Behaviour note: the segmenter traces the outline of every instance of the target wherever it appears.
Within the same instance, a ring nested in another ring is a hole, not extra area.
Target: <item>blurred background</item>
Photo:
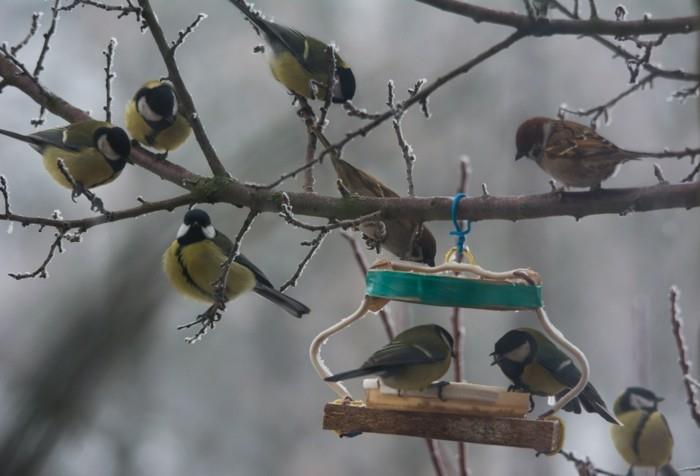
[[[16,226],[0,232],[0,458],[6,475],[288,475],[433,474],[423,440],[367,434],[347,441],[321,429],[322,407],[335,395],[318,379],[307,358],[307,347],[315,335],[355,309],[364,293],[363,280],[346,240],[331,234],[290,294],[310,305],[312,314],[298,321],[253,294],[230,304],[220,325],[200,343],[188,346],[177,326],[192,320],[204,308],[173,292],[160,269],[160,258],[180,224],[182,209],[91,229],[81,244],[70,244],[49,266],[50,278],[16,282],[6,273],[32,270],[43,261],[54,233]],[[593,381],[609,405],[626,386],[644,384],[667,398],[662,407],[676,436],[673,462],[679,467],[700,464],[698,429],[689,416],[669,320],[669,286],[679,285],[691,358],[700,366],[700,222],[697,210],[669,210],[619,216],[476,223],[468,241],[480,264],[495,271],[529,266],[542,274],[547,309],[554,323],[589,355]],[[472,162],[471,191],[477,195],[483,182],[495,196],[548,192],[548,177],[529,161],[513,163],[515,130],[524,118],[556,114],[559,104],[585,108],[601,104],[625,89],[629,78],[624,63],[591,40],[568,37],[523,40],[440,90],[430,98],[431,120],[412,109],[403,120],[406,137],[418,156],[414,175],[419,196],[450,195],[457,189],[459,156],[468,155]],[[270,75],[264,58],[251,52],[260,41],[242,15],[224,0],[181,2],[154,0],[153,6],[170,39],[202,12],[210,15],[178,51],[178,63],[215,147],[234,176],[247,181],[267,182],[303,162],[307,135],[284,90]],[[510,29],[481,24],[413,2],[397,0],[338,2],[260,0],[257,4],[268,16],[338,45],[360,83],[354,103],[371,111],[384,109],[387,80],[393,79],[402,95],[419,78],[434,79],[506,37]],[[133,16],[122,19],[91,7],[62,14],[41,78],[48,88],[101,119],[104,100],[103,51],[111,37],[117,37],[113,115],[121,126],[123,105],[142,83],[166,72],[149,33],[141,34]],[[697,101],[669,102],[671,92],[688,85],[660,80],[619,103],[601,134],[626,148],[654,150],[698,145]],[[36,154],[24,144],[1,138],[0,171],[9,181],[14,212],[47,217],[56,208],[68,219],[91,214],[84,199],[76,204],[48,178]],[[290,276],[308,249],[298,245],[313,235],[287,226],[273,213],[258,217],[242,249],[278,286]],[[537,325],[532,315],[465,310],[465,374],[469,381],[500,386],[509,384],[497,368],[488,365],[494,342],[512,326]],[[468,456],[472,474],[573,475],[576,469],[561,457],[537,457],[529,450],[470,445]],[[391,126],[386,124],[345,149],[345,158],[405,194],[404,163]],[[610,443],[608,425],[596,415],[567,415],[566,448],[608,470],[623,474],[627,468]],[[332,340],[325,350],[326,361],[335,371],[353,367],[387,340],[379,320],[370,316]],[[178,188],[136,167],[129,167],[118,181],[98,191],[109,210],[135,206],[138,194],[151,201],[178,194]],[[44,11],[42,33],[49,26],[51,1],[2,0],[1,39],[15,45],[27,33],[32,11]],[[11,87],[0,94],[0,127],[28,133],[39,108]],[[670,37],[653,59],[669,68],[695,69],[696,35]],[[449,309],[394,304],[390,308],[400,327],[433,321],[449,327]],[[626,3],[631,18],[688,15],[694,12],[692,3],[637,0]],[[625,165],[608,188],[655,184],[650,160]],[[207,207],[220,231],[236,234],[246,211],[222,205]],[[202,155],[193,139],[169,158],[199,173],[209,173]],[[335,141],[361,124],[334,107],[328,134]],[[337,195],[329,162],[316,169],[317,192]],[[689,159],[663,161],[666,178],[677,182],[690,172]],[[441,253],[453,244],[448,223],[430,223]],[[42,40],[38,35],[19,57],[33,66]],[[505,10],[522,10],[521,0],[499,0],[481,4]],[[598,0],[600,14],[610,18],[618,1]],[[456,444],[440,444],[446,460],[453,462]],[[301,178],[284,183],[283,189],[301,190]],[[59,118],[48,116],[46,126],[63,124]]]

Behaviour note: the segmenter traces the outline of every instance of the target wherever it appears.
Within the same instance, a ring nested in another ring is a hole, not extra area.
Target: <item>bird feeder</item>
[[[345,386],[338,382],[325,382],[341,399],[325,404],[323,428],[337,431],[342,437],[366,432],[392,434],[484,444],[531,448],[544,453],[555,453],[562,447],[564,430],[560,419],[550,417],[579,394],[588,383],[589,367],[586,356],[551,323],[542,305],[540,275],[529,269],[517,269],[505,272],[491,272],[477,265],[451,262],[430,268],[416,263],[383,261],[374,264],[366,275],[366,295],[356,311],[319,334],[310,345],[310,358],[321,379],[333,374],[321,359],[321,347],[331,337],[370,312],[377,313],[391,300],[425,305],[482,309],[501,311],[534,311],[546,335],[570,355],[581,371],[580,381],[545,413],[534,419],[525,417],[530,409],[530,394],[511,392],[504,388],[454,382],[442,389],[442,400],[434,387],[418,392],[400,392],[382,385],[380,379],[366,379],[363,383],[365,400],[355,400]]]

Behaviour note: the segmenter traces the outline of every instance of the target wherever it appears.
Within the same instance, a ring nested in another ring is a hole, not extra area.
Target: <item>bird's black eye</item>
[[[205,228],[211,225],[211,220],[208,214],[203,210],[194,208],[188,211],[185,216],[183,222],[187,225],[198,224],[201,228]]]
[[[162,83],[161,85],[146,92],[145,97],[149,107],[157,114],[164,117],[173,117],[177,112],[177,105],[174,91],[172,87],[169,83]]]

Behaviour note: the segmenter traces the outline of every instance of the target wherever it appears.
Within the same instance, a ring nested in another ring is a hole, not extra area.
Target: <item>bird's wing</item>
[[[95,131],[99,128],[103,127],[107,128],[112,127],[110,123],[102,121],[89,120],[81,123],[76,123],[61,129],[63,136],[63,140],[64,148],[69,148],[78,149],[93,146],[93,138]]]
[[[540,333],[535,333],[535,338],[537,342],[537,354],[536,359],[539,364],[554,376],[556,380],[569,387],[575,386],[578,382],[581,375],[579,370],[570,358],[543,335]]]
[[[447,352],[441,351],[428,350],[418,345],[413,344],[391,343],[374,353],[362,366],[362,368],[378,368],[420,364],[428,364],[442,361],[448,357]]]
[[[332,156],[332,161],[337,174],[347,189],[351,192],[359,195],[389,198],[400,197],[397,193],[385,185],[379,180],[362,170],[355,167],[346,161]]]
[[[308,60],[308,53],[310,46],[306,36],[297,30],[270,21],[262,20],[267,28],[268,34],[273,35],[275,39],[279,41],[297,60],[305,68],[310,71]]]
[[[274,288],[272,284],[262,271],[242,254],[239,254],[234,261],[239,264],[249,269],[255,276],[257,283],[263,285]],[[227,256],[232,252],[234,246],[231,240],[225,235],[217,230],[216,234],[213,240],[219,249]]]
[[[546,151],[549,157],[556,158],[598,160],[620,159],[628,154],[590,128],[571,121],[558,121],[553,123],[547,143]]]
[[[29,136],[41,142],[45,146],[53,146],[61,149],[78,152],[83,147],[80,147],[74,143],[69,143],[64,141],[66,137],[66,128],[54,128],[36,132]]]

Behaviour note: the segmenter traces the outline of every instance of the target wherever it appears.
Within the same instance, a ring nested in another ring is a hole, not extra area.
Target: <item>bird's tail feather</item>
[[[339,373],[328,377],[324,379],[324,381],[331,382],[335,382],[349,379],[362,376],[369,375],[377,371],[373,369],[362,368],[353,370]]]
[[[658,469],[658,472],[659,476],[680,476],[680,474],[670,463]]]
[[[257,294],[280,306],[293,316],[300,318],[305,314],[310,313],[310,308],[298,301],[269,286],[258,285],[254,290]]]
[[[598,414],[607,421],[613,424],[621,425],[621,423],[607,408],[605,403],[602,398],[596,390],[591,384],[588,384],[578,397],[586,411],[590,413],[596,413]]]
[[[25,142],[33,146],[41,146],[41,141],[33,137],[26,135],[21,134],[11,131],[3,129],[0,129],[0,134]]]
[[[231,3],[238,8],[255,27],[259,29],[266,34],[271,35],[276,35],[274,33],[267,24],[266,20],[264,20],[258,12],[254,10],[251,4],[249,4],[244,0],[230,0]]]

